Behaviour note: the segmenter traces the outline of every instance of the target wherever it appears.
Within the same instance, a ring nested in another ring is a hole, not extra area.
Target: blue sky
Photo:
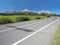
[[[10,11],[15,10],[19,11],[25,9],[33,10],[36,11],[45,10],[53,12],[51,13],[56,13],[60,14],[60,0],[0,0],[0,12]]]

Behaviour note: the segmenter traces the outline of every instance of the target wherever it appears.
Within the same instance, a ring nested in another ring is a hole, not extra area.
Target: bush
[[[19,17],[18,19],[17,17],[17,22],[25,21],[29,21],[30,19],[27,17]]]
[[[35,19],[42,19],[40,17],[36,17]]]
[[[13,23],[13,21],[7,18],[3,18],[5,19],[0,19],[0,24],[4,24]]]
[[[47,15],[47,18],[51,17],[51,15]]]

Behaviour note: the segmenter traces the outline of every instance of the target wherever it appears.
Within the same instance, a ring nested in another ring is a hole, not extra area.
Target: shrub
[[[0,19],[0,24],[4,24],[13,23],[13,21],[7,18],[3,18],[5,19]]]
[[[29,21],[30,19],[27,17],[19,17],[18,19],[17,17],[17,22],[25,21]]]
[[[47,18],[51,17],[51,15],[47,15]]]
[[[42,19],[40,17],[36,17],[35,19]]]

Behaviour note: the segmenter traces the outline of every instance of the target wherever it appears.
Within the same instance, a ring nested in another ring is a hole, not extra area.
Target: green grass
[[[19,17],[27,17],[32,20],[33,20],[37,17],[40,17],[41,19],[48,18],[45,16],[38,16],[34,15],[36,16],[28,15],[19,15],[21,16],[17,15],[12,15],[14,16],[0,16],[0,19],[5,19],[6,18],[10,19],[14,22],[17,22],[16,18],[17,19]]]
[[[54,38],[52,45],[60,45],[60,26],[59,26]]]
[[[40,19],[44,19],[48,17],[47,16],[43,16],[33,15],[10,15],[12,16],[8,15],[10,16],[0,16],[0,23],[1,21],[0,25],[4,23],[1,23],[5,21],[2,19],[6,19],[4,20],[8,19],[12,21],[14,23],[18,22],[17,19],[17,18],[21,19],[21,17],[28,17],[29,20],[36,20],[37,17],[40,17]]]

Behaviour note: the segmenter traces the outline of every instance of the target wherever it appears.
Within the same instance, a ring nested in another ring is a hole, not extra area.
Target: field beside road
[[[60,45],[60,26],[59,26],[57,31],[54,37],[52,45]]]
[[[37,15],[12,15],[11,16],[9,15],[9,16],[0,16],[0,24],[4,23],[5,24],[5,23],[16,23],[16,22],[21,22],[21,21],[35,20],[35,19],[44,19],[44,18],[47,18],[47,16],[37,16]],[[22,18],[22,19],[21,18]],[[23,18],[24,18],[24,19]],[[23,19],[23,20],[22,20]],[[18,21],[17,21],[18,20]],[[21,20],[21,21],[20,20]]]

